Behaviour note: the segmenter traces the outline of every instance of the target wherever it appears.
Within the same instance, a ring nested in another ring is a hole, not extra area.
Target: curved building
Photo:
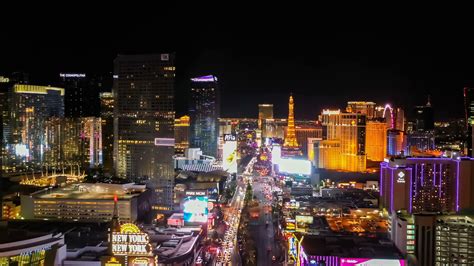
[[[61,265],[66,256],[66,246],[64,242],[64,235],[60,234],[55,235],[51,234],[39,234],[33,235],[21,230],[0,229],[2,232],[0,235],[0,265],[52,265],[57,266]]]

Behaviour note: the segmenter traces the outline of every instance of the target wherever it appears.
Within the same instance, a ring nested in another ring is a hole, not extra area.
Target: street
[[[253,184],[253,193],[260,205],[260,214],[258,219],[250,223],[250,229],[253,233],[257,248],[257,265],[279,265],[276,261],[277,257],[281,254],[278,244],[275,238],[275,234],[276,234],[273,222],[272,209],[272,204],[273,200],[272,195],[273,177],[255,177]]]
[[[237,186],[234,194],[231,200],[228,205],[229,205],[225,214],[225,219],[229,227],[226,231],[224,237],[218,257],[216,261],[216,265],[242,265],[236,243],[237,241],[237,233],[241,215],[242,208],[244,207],[244,201],[246,185],[245,181],[239,179],[237,182]],[[244,171],[244,175],[248,175],[252,168],[254,160],[252,160],[247,166]]]

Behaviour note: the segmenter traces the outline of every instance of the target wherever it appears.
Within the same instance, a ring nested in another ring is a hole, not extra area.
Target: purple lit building
[[[406,158],[393,158],[386,162],[381,162],[380,181],[380,188],[381,206],[392,214],[400,210],[404,210],[410,213],[435,212],[452,213],[456,213],[463,209],[473,208],[474,204],[474,196],[471,192],[474,188],[474,161],[469,158],[452,159],[450,158],[432,158],[408,157]]]

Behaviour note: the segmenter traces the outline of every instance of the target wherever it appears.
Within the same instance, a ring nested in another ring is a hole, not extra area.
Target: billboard
[[[312,216],[300,215],[296,215],[295,218],[297,224],[312,224],[313,222],[314,217]]]
[[[15,153],[16,155],[22,157],[29,157],[29,150],[27,146],[23,144],[16,144],[14,145]]]
[[[281,158],[281,146],[279,145],[273,145],[272,150],[272,164],[280,164]]]
[[[173,138],[155,138],[154,141],[155,146],[163,146],[174,147],[175,145],[175,139]]]
[[[311,162],[307,160],[295,159],[288,159],[282,158],[281,160],[280,158],[279,168],[279,172],[282,173],[292,174],[305,175],[311,175]]]
[[[208,196],[191,196],[187,197],[183,200],[183,204],[184,222],[187,223],[206,223],[208,218]]]
[[[222,163],[223,169],[224,170],[231,174],[236,173],[237,173],[237,141],[231,140],[233,135],[225,135],[228,136],[232,136],[230,137],[226,137],[224,138],[223,153]],[[224,139],[228,139],[227,141]]]
[[[224,134],[224,138],[223,136],[224,142],[233,141],[237,141],[237,139],[236,135],[230,134]]]
[[[340,266],[378,266],[382,265],[387,266],[405,266],[405,262],[404,260],[394,259],[380,259],[358,258],[341,258],[341,261]]]

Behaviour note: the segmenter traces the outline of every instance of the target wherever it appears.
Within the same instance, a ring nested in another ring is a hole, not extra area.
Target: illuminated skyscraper
[[[333,170],[338,170],[342,169],[341,160],[341,144],[339,140],[315,140],[313,146],[313,153],[314,151],[313,163],[316,168],[321,168]]]
[[[434,212],[453,213],[465,209],[469,209],[474,207],[474,196],[472,192],[474,189],[474,161],[467,159],[435,158],[422,158],[409,157],[402,159],[393,158],[388,162],[381,162],[380,185],[381,206],[386,209],[389,213],[393,213],[399,210],[405,210],[409,213]]]
[[[9,80],[8,78],[1,76],[0,77],[0,179],[2,176],[2,174],[4,170],[3,167],[3,162],[5,159],[6,153],[5,146],[7,142],[6,142],[4,130],[7,127],[3,124],[6,123],[7,109],[7,92]]]
[[[102,137],[102,147],[103,167],[106,172],[109,172],[113,170],[113,154],[114,132],[114,121],[113,117],[114,107],[114,98],[112,93],[108,92],[100,93],[101,111]]]
[[[147,55],[118,55],[114,62],[114,73],[115,77],[114,84],[114,154],[116,175],[124,178],[147,177],[155,181],[164,180],[171,180],[173,176],[173,170],[172,157],[174,153],[174,111],[173,107],[174,97],[174,79],[175,75],[174,54],[149,54]]]
[[[322,129],[321,125],[315,123],[315,121],[296,121],[296,125],[295,130],[297,141],[301,148],[301,150],[304,156],[309,159],[308,140],[309,138],[314,139],[312,138],[318,139],[322,139]]]
[[[190,117],[185,115],[177,119],[175,119],[175,153],[180,154],[184,154],[185,149],[189,148],[190,122]]]
[[[191,79],[191,88],[189,105],[190,127],[190,147],[195,148],[201,148],[203,154],[215,157],[217,157],[219,128],[218,119],[220,115],[220,93],[217,81],[217,77],[211,75],[207,76],[197,77]]]
[[[340,149],[340,170],[362,172],[366,170],[366,156],[365,152],[366,138],[366,118],[365,114],[353,113],[343,113],[338,110],[323,110],[321,117],[323,129],[323,140],[332,140],[339,141]],[[320,168],[326,168],[326,165],[319,165]],[[331,165],[338,165],[335,163],[331,163]],[[335,147],[332,143],[330,147]]]
[[[8,107],[7,122],[10,128],[8,137],[6,136],[7,140],[9,159],[11,164],[16,165],[24,163],[42,163],[45,144],[44,133],[45,127],[45,121],[51,117],[64,117],[64,89],[52,87],[22,84],[14,84],[9,88],[8,95]]]
[[[399,155],[403,150],[405,153],[406,144],[406,140],[405,133],[402,131],[394,129],[391,129],[387,131],[387,153],[388,155],[395,156]]]
[[[387,153],[387,127],[385,122],[373,121],[366,121],[366,149],[367,159],[374,161],[383,161]]]
[[[258,127],[261,131],[262,129],[263,120],[268,119],[273,119],[273,104],[259,104],[258,107],[259,112],[258,115]]]
[[[83,169],[97,167],[102,164],[102,140],[101,119],[95,117],[73,118],[59,118],[53,117],[47,119],[44,124],[44,135],[43,162],[50,167],[68,167],[72,165],[79,166]]]
[[[469,156],[474,157],[473,150],[474,136],[473,132],[474,118],[474,88],[466,87],[464,87],[464,101],[465,117],[466,129],[468,133],[467,135],[465,148],[465,152],[467,156]]]
[[[395,127],[396,129],[401,131],[405,131],[405,118],[404,111],[403,109],[398,107],[397,109],[396,107],[395,117],[396,115],[395,122]]]
[[[113,88],[114,102],[114,165],[116,174],[123,178],[138,178],[142,177],[152,179],[148,184],[154,188],[156,199],[153,209],[160,211],[170,210],[173,205],[173,198],[172,189],[174,182],[174,172],[172,156],[174,155],[174,83],[175,75],[174,54],[146,54],[142,55],[118,55],[114,62],[114,84]]]
[[[434,150],[435,148],[435,140],[434,131],[414,131],[407,135],[406,140],[406,149],[405,154],[410,155],[411,155],[411,151],[414,150],[422,152],[429,150]]]
[[[296,134],[294,114],[294,101],[292,95],[290,95],[289,102],[289,106],[287,126],[284,142],[282,152],[282,156],[286,157],[287,156],[297,156],[301,155],[301,152],[300,147],[297,141]]]
[[[374,102],[356,101],[351,101],[347,103],[347,106],[346,111],[349,113],[356,113],[365,114],[367,119],[371,119],[375,118],[375,109],[376,105]]]

